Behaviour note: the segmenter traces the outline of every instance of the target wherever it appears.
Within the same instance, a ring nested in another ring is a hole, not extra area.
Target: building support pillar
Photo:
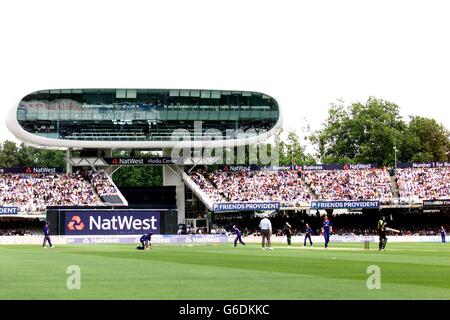
[[[175,186],[176,190],[176,204],[178,212],[178,223],[180,224],[185,223],[185,186],[184,182],[176,173],[177,165],[163,165],[163,186]],[[163,149],[163,157],[171,157],[172,149]],[[184,171],[184,166],[178,166],[180,168]]]
[[[73,167],[68,159],[72,157],[73,154],[73,150],[69,148],[68,148],[66,152],[66,173],[72,173],[73,171]]]

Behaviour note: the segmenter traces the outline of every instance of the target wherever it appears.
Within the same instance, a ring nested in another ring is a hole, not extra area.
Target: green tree
[[[36,148],[22,143],[17,147],[16,143],[8,140],[0,144],[0,167],[22,167],[29,166],[52,167],[65,167],[65,151],[61,150],[45,149]]]
[[[116,171],[113,175],[112,178],[115,183],[118,187],[140,187],[163,186],[163,181],[162,166],[123,166]],[[115,150],[113,152],[113,157],[127,157],[131,156],[136,157],[144,157],[159,156],[158,154],[152,153],[145,153],[141,151],[133,150],[123,150],[119,151]]]
[[[117,170],[114,174],[112,178],[118,187],[141,187],[162,186],[163,182],[162,173],[162,166],[124,166]]]
[[[23,143],[21,143],[17,153],[18,165],[22,167],[23,166],[35,166],[37,162],[37,159],[38,149],[34,148],[35,147],[28,146]]]
[[[66,152],[63,150],[41,149],[37,149],[36,156],[36,166],[45,167],[65,167],[65,160]]]
[[[339,104],[333,104],[329,110],[328,117],[322,129],[310,136],[310,140],[315,144],[318,155],[322,163],[363,163],[376,162],[382,165],[392,165],[394,162],[394,147],[396,143],[400,138],[406,126],[399,113],[399,107],[393,103],[372,97],[365,103],[354,102],[346,108],[341,101]]]
[[[410,121],[400,143],[399,150],[401,160],[406,161],[422,162],[439,161],[449,161],[450,143],[450,133],[444,126],[433,119],[417,116],[413,116]]]
[[[18,152],[17,146],[16,143],[8,140],[5,140],[0,146],[0,167],[15,167],[19,165]]]
[[[305,152],[305,147],[301,143],[298,134],[294,131],[289,131],[288,135],[286,140],[279,143],[280,161],[280,165],[289,165],[293,164],[296,165],[309,164],[313,164],[316,162],[313,156]]]

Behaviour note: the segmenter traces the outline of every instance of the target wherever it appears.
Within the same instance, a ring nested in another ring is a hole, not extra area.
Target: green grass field
[[[148,252],[136,250],[134,245],[67,245],[45,250],[38,246],[22,245],[0,246],[0,299],[450,299],[450,246],[438,243],[420,244],[399,244],[389,243],[385,253],[376,250],[364,251],[361,244],[334,244],[327,252],[321,247],[310,249],[296,247],[276,246],[273,251],[263,251],[257,244],[234,248],[232,244],[208,246],[156,246]],[[78,265],[81,269],[81,290],[66,289],[67,270],[68,265]],[[369,274],[365,272],[370,264],[381,267],[381,289],[369,290],[366,285]]]

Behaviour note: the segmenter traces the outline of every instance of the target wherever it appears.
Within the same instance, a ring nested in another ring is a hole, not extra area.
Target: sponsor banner
[[[379,236],[340,235],[332,235],[330,238],[330,247],[332,248],[334,243],[361,243],[360,249],[363,250],[363,242],[367,241],[378,244],[379,240]],[[441,243],[442,241],[440,236],[397,236],[387,236],[388,240],[388,244],[391,243],[409,243],[428,242]],[[271,236],[271,243],[283,244],[287,244],[287,238],[284,236]],[[243,238],[246,243],[254,243],[261,244],[261,236],[249,236]],[[299,244],[303,248],[304,240],[304,236],[292,236],[291,239],[292,244]],[[322,244],[324,243],[324,236],[311,236],[313,244]],[[232,242],[235,238],[230,236],[229,240]],[[309,247],[309,242],[307,239],[307,247]],[[324,248],[322,247],[318,247],[314,245],[314,247],[319,248]]]
[[[301,170],[304,171],[309,171],[330,170],[364,170],[375,169],[379,166],[375,163],[370,163],[368,164],[324,164],[310,165],[306,165],[300,166]]]
[[[260,167],[260,171],[278,171],[293,170],[297,170],[298,166],[292,165],[294,166],[290,166],[288,165],[286,166],[266,166]]]
[[[103,160],[107,163],[111,165],[123,165],[127,166],[140,165],[158,165],[171,164],[175,164],[178,162],[169,157],[161,157],[139,158],[132,158],[128,157],[126,158],[120,157],[118,158],[103,158]]]
[[[0,215],[17,215],[19,212],[19,208],[15,206],[0,206]]]
[[[43,173],[47,174],[52,173],[62,173],[64,172],[62,167],[13,167],[11,168],[0,168],[0,173]]]
[[[72,244],[139,244],[139,239],[142,235],[117,235],[113,236],[51,236],[52,243],[57,245]],[[227,237],[226,235],[154,235],[152,238],[152,244],[183,245],[218,244],[230,242],[234,241],[234,236]],[[43,236],[0,236],[0,245],[35,245],[42,246]],[[416,243],[421,242],[432,243],[442,243],[441,236],[435,236],[387,236],[389,243]],[[333,242],[362,243],[366,236],[338,236],[334,235],[330,237],[330,247],[333,248]],[[287,244],[287,240],[285,236],[271,236],[272,243]],[[244,237],[244,242],[261,244],[261,237],[257,236]],[[303,248],[304,236],[293,236],[291,239],[293,244],[300,244]],[[324,236],[311,236],[313,243],[324,243]],[[368,241],[378,243],[380,237],[376,236],[369,236]],[[361,243],[361,251],[363,247]],[[306,245],[309,246],[309,241]]]
[[[397,163],[397,168],[401,169],[410,168],[450,168],[450,162],[428,162],[416,163],[404,162],[401,162]]]
[[[441,200],[425,200],[423,201],[423,205],[424,207],[433,206],[450,206],[450,199],[445,199]]]
[[[225,243],[229,240],[226,235],[153,235],[151,241],[152,244],[172,244],[176,245],[185,244],[202,244]],[[117,236],[67,236],[67,243],[70,244],[127,244],[131,243],[140,244],[139,238],[140,240],[141,235],[130,235],[124,236],[121,235]]]
[[[375,200],[371,201],[311,201],[311,209],[359,209],[368,208],[372,209],[379,208],[380,206],[380,201],[378,200]]]
[[[245,202],[243,203],[214,203],[212,208],[214,212],[237,211],[249,211],[270,210],[277,210],[281,207],[279,202]]]
[[[107,235],[130,234],[138,234],[151,233],[156,234],[160,233],[160,212],[145,210],[87,210],[85,211],[67,211],[65,219],[65,231],[66,235]]]
[[[268,166],[248,165],[226,165],[222,166],[222,171],[228,172],[229,170],[230,172],[237,171],[275,171],[292,170],[296,170],[300,167],[299,166],[293,165]]]
[[[246,165],[224,165],[222,168],[223,171],[278,171],[288,170],[309,171],[332,170],[366,170],[375,169],[379,166],[375,163],[370,163],[368,164],[326,164],[306,165],[302,165],[268,166]]]
[[[28,235],[30,236],[24,235],[26,236],[0,236],[0,245],[24,245],[35,244],[41,246],[42,246],[43,240],[43,234],[42,236],[32,235],[34,236]],[[53,245],[67,244],[67,238],[64,236],[51,236],[51,240]]]
[[[238,171],[258,171],[254,169],[256,168],[255,166],[237,165],[225,165],[222,167],[222,171],[226,172],[231,171],[229,172]]]
[[[222,167],[223,172],[224,171],[278,171],[293,170],[297,170],[301,167],[296,165],[291,165],[267,166],[249,165],[251,166],[240,165],[230,166],[226,165]]]

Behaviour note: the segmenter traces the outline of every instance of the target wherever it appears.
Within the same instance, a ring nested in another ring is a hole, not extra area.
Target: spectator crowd
[[[302,181],[297,171],[293,170],[267,171],[226,171],[220,170],[212,172],[200,171],[191,173],[191,178],[196,182],[209,198],[216,202],[248,202],[252,201],[259,202],[267,202],[276,201],[287,207],[299,205],[311,199],[307,188]]]
[[[118,193],[118,191],[111,181],[109,177],[107,175],[104,170],[99,170],[96,172],[92,170],[88,172],[88,176],[91,183],[99,196],[114,195]]]
[[[219,202],[266,202],[279,201],[282,207],[294,207],[304,205],[308,205],[308,201],[316,199],[321,200],[379,200],[383,203],[390,203],[393,197],[389,172],[384,169],[374,169],[372,170],[339,170],[307,171],[301,172],[294,170],[264,171],[226,171],[220,170],[209,172],[202,170],[191,173],[191,177],[213,202]]]
[[[327,170],[307,171],[285,170],[272,171],[266,170],[256,171],[246,170],[228,171],[222,170],[208,171],[203,168],[190,173],[190,177],[212,202],[280,202],[282,207],[295,207],[308,206],[310,200],[379,200],[383,204],[393,203],[394,199],[390,174],[386,169],[355,170]],[[113,196],[120,193],[103,170],[87,172],[86,179],[80,172],[67,174],[53,173],[24,173],[18,174],[0,173],[0,205],[18,206],[22,212],[35,212],[45,210],[46,206],[101,205],[103,196]],[[401,203],[419,203],[423,200],[442,199],[450,199],[450,168],[412,168],[410,169],[398,169],[395,178]]]
[[[190,177],[210,199],[214,202],[221,202],[225,200],[218,188],[217,188],[211,183],[214,178],[214,172],[208,172],[204,170],[198,170],[191,173]]]
[[[44,211],[47,206],[93,205],[101,205],[102,203],[100,199],[94,190],[92,185],[87,181],[78,173],[62,174],[55,173],[47,174],[26,173],[20,174],[0,174],[0,205],[7,206],[18,206],[22,212],[29,213],[31,212]]]
[[[383,204],[392,204],[397,202],[397,196],[394,196],[393,183],[389,171],[383,167],[382,169],[357,170],[328,170],[300,171],[290,170],[268,171],[252,171],[248,170],[228,171],[218,170],[209,172],[203,169],[190,173],[191,178],[213,202],[280,202],[282,207],[308,206],[311,200],[337,201],[342,200],[378,200]],[[415,169],[399,169],[395,178],[401,203],[420,203],[424,200],[441,199],[450,199],[450,168]]]
[[[303,174],[306,184],[309,185],[319,200],[380,200],[380,202],[385,204],[391,202],[393,198],[393,194],[391,190],[391,181],[389,173],[386,169],[373,169],[369,170],[338,170],[306,171]]]
[[[420,204],[423,199],[429,200],[440,199],[450,199],[450,168],[415,168],[413,169],[399,169],[397,173],[397,184],[400,196],[400,202],[405,203],[411,202]]]

